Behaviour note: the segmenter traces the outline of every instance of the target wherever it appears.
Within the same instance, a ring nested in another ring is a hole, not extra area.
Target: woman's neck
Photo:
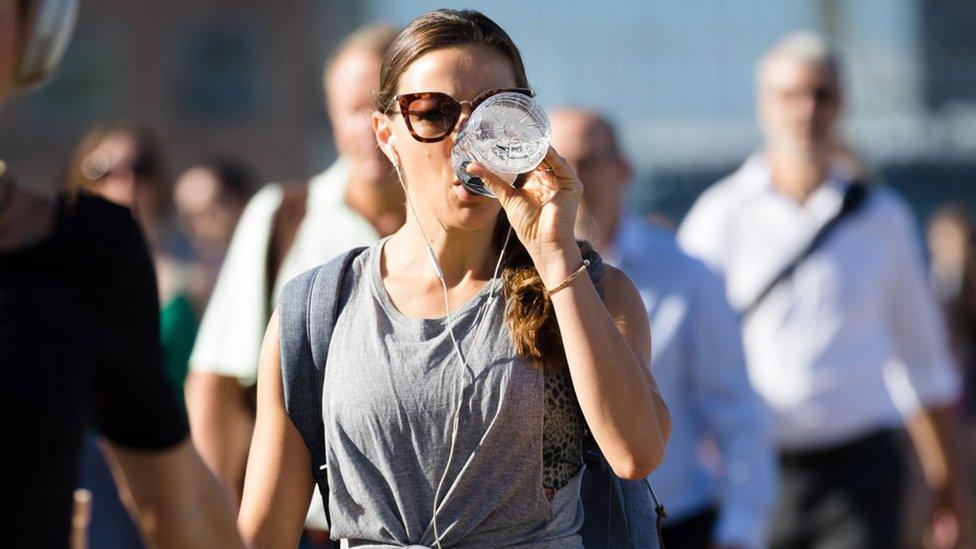
[[[436,281],[436,275],[424,238],[425,233],[448,287],[454,287],[468,281],[484,281],[491,277],[499,254],[493,244],[494,230],[467,231],[443,227],[434,217],[429,215],[422,232],[417,218],[408,211],[406,223],[387,242],[384,248],[386,271],[398,277],[415,277],[418,282]]]

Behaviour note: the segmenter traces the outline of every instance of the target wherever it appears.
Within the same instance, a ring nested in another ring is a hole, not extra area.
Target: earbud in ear
[[[392,143],[387,143],[387,155],[393,164],[398,173],[401,167],[399,156],[396,150],[392,145]]]

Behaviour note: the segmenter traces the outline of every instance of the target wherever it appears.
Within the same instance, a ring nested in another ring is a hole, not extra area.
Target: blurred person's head
[[[196,164],[185,171],[178,177],[174,187],[174,205],[179,218],[197,251],[206,254],[222,254],[228,246],[237,222],[256,185],[256,181],[249,170],[238,161],[227,159],[219,159]]]
[[[346,38],[336,49],[325,65],[323,80],[327,109],[338,154],[353,164],[358,176],[371,180],[378,180],[388,176],[389,170],[381,152],[377,149],[370,122],[374,95],[379,85],[380,71],[385,53],[397,35],[397,29],[391,26],[374,24],[362,27]]]
[[[625,195],[633,174],[630,164],[623,156],[619,148],[614,128],[606,118],[594,112],[579,108],[565,108],[553,112],[550,118],[552,129],[552,145],[575,171],[583,185],[583,194],[577,222],[577,232],[582,238],[604,245],[612,243],[623,209]]]
[[[773,47],[762,59],[757,69],[757,109],[759,122],[765,136],[767,153],[808,158],[824,158],[833,151],[836,127],[842,111],[843,102],[838,57],[825,40],[813,33],[802,32],[789,35]]]
[[[71,157],[67,179],[68,191],[75,192],[83,190],[97,194],[115,203],[132,208],[145,230],[165,220],[171,209],[171,189],[165,173],[160,145],[147,130],[122,124],[114,124],[95,128],[82,139]]]
[[[946,301],[955,297],[959,290],[965,273],[973,227],[970,211],[963,205],[958,203],[951,203],[939,207],[929,219],[926,230],[926,237],[930,258],[934,288],[940,299]]]
[[[487,91],[529,87],[520,52],[512,40],[494,21],[476,11],[436,10],[418,17],[399,35],[387,54],[382,70],[379,92],[376,97],[373,125],[378,143],[393,165],[397,166],[413,203],[422,204],[423,218],[431,214],[444,229],[477,230],[494,224],[501,208],[497,200],[470,194],[463,189],[453,169],[450,156],[458,130],[471,114],[456,102],[474,100]],[[436,139],[421,142],[428,126],[448,126],[453,119],[454,127],[444,129]],[[408,94],[425,94],[412,99],[406,109],[396,98]]]

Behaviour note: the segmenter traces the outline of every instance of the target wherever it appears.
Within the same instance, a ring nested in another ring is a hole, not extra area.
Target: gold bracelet
[[[582,265],[573,273],[566,278],[566,279],[551,290],[546,290],[546,295],[550,296],[559,291],[567,287],[580,275],[585,272],[590,263],[589,259],[584,259]]]

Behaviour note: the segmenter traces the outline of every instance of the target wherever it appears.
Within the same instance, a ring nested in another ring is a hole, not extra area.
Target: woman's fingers
[[[488,188],[504,206],[513,196],[518,195],[519,191],[486,168],[478,163],[473,162],[467,165],[466,169],[468,173],[481,179]]]
[[[555,184],[561,189],[574,187],[576,183],[577,177],[568,164],[556,151],[553,147],[550,146],[543,161],[537,169],[542,171],[551,178],[555,180]]]
[[[472,162],[467,167],[468,173],[480,178],[499,200],[504,208],[513,200],[519,198],[529,201],[540,207],[550,201],[559,193],[564,191],[575,192],[580,192],[581,188],[576,175],[565,160],[550,146],[544,159],[537,168],[533,171],[523,187],[518,189],[507,183],[482,165]]]

